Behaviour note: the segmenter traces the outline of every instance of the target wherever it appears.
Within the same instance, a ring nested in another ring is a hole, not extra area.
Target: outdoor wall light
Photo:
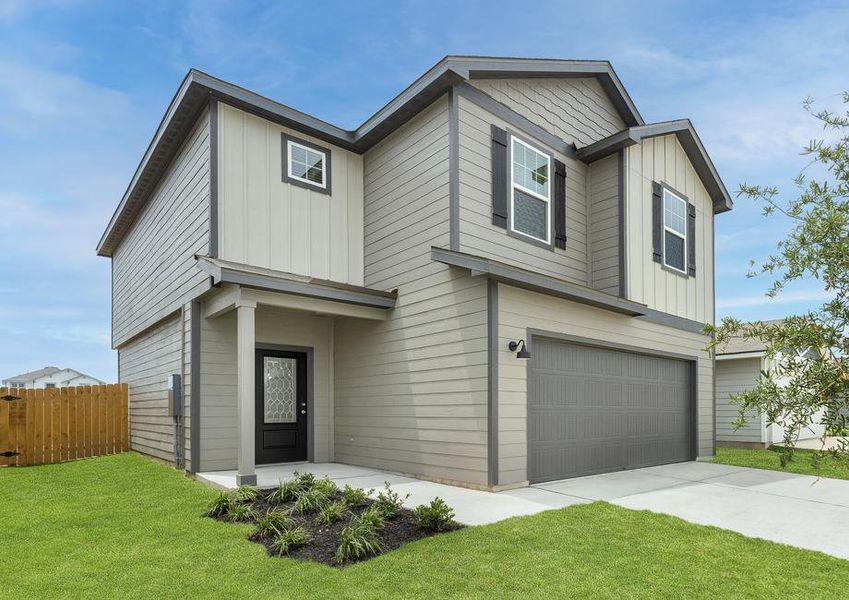
[[[512,340],[508,345],[508,349],[511,351],[516,351],[520,347],[522,348],[517,352],[516,357],[520,359],[528,359],[531,357],[531,353],[526,349],[525,340],[520,340],[517,342]]]

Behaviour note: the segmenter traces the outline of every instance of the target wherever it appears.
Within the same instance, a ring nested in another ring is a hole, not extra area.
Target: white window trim
[[[666,262],[666,251],[665,234],[662,242],[663,254],[663,265],[668,268],[675,271],[686,275],[689,260],[688,251],[688,242],[687,238],[688,222],[689,217],[687,201],[675,193],[664,187],[663,190],[663,203],[662,208],[664,232],[669,232],[683,240],[683,249],[684,261],[683,270],[671,265]],[[684,232],[683,234],[666,225],[666,212],[665,205],[667,195],[681,202],[684,207]]]
[[[290,178],[321,189],[326,189],[327,179],[327,156],[325,152],[311,147],[306,146],[289,139],[287,142],[287,167],[288,177]],[[294,175],[292,171],[292,166],[293,158],[292,151],[293,147],[297,147],[313,153],[322,155],[322,181],[320,184],[306,178]]]
[[[514,233],[545,244],[551,244],[551,203],[552,181],[552,158],[550,154],[514,136],[510,137],[510,160],[509,164],[510,176],[510,230]],[[523,146],[546,157],[548,162],[548,179],[547,184],[548,198],[515,182],[514,177],[514,142],[517,142]],[[515,188],[526,194],[539,199],[546,203],[546,239],[540,238],[518,230],[514,227],[514,216]]]

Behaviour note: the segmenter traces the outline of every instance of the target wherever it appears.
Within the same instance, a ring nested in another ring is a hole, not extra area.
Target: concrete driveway
[[[469,525],[479,525],[567,506],[601,500],[629,508],[673,515],[694,523],[716,526],[746,535],[822,552],[849,560],[849,481],[843,481],[707,463],[688,462],[551,482],[495,493],[474,490],[420,480],[379,470],[335,463],[305,463],[297,465],[265,466],[257,468],[260,487],[271,487],[293,476],[294,471],[308,471],[320,476],[328,476],[340,485],[379,489],[386,480],[402,495],[410,494],[404,505],[411,508],[440,496],[454,508],[457,520]],[[197,474],[199,479],[220,488],[235,488],[235,470]]]
[[[694,523],[716,526],[746,535],[822,552],[849,560],[849,481],[837,480],[707,463],[688,462],[534,485],[531,489],[585,500],[604,500],[623,507],[673,515]]]

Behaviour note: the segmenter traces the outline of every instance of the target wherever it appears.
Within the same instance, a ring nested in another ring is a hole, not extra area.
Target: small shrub
[[[281,482],[278,487],[271,492],[268,497],[268,501],[274,503],[284,503],[289,502],[295,499],[300,489],[298,482],[292,480],[284,482]]]
[[[347,506],[352,507],[358,506],[364,504],[369,495],[374,492],[374,488],[367,491],[362,488],[353,488],[349,485],[346,484],[342,491],[344,501]]]
[[[258,497],[259,493],[257,488],[249,486],[243,485],[231,491],[231,493],[234,499],[239,502],[254,502]]]
[[[309,537],[306,530],[302,527],[298,527],[285,530],[278,535],[273,544],[274,548],[279,555],[287,554],[293,550],[308,543]]]
[[[257,519],[256,511],[248,504],[240,503],[236,503],[231,506],[227,515],[228,520],[236,522],[244,522]]]
[[[379,492],[378,496],[373,506],[381,513],[384,518],[392,518],[402,506],[405,499],[409,498],[410,494],[406,494],[402,499],[398,493],[392,490],[389,483],[385,481],[384,491]]]
[[[206,515],[212,517],[226,517],[229,513],[231,508],[236,504],[230,492],[220,492],[207,508]]]
[[[300,514],[315,512],[321,509],[331,502],[332,496],[328,495],[327,489],[317,488],[313,488],[299,492],[296,498],[293,511]]]
[[[375,505],[365,510],[357,517],[354,519],[372,528],[377,531],[383,528],[385,524],[386,517]]]
[[[315,490],[319,490],[324,493],[329,497],[335,496],[339,492],[337,485],[333,481],[326,477],[325,478],[315,481],[312,487]]]
[[[329,524],[341,520],[347,510],[347,507],[345,503],[341,501],[332,502],[321,508],[317,517],[317,522],[324,524]]]
[[[368,512],[375,512],[370,509],[358,517],[354,517],[348,526],[343,529],[340,536],[340,544],[337,548],[335,555],[336,561],[340,563],[353,559],[358,559],[370,554],[376,554],[383,550],[378,538],[378,529],[369,520],[363,518]]]
[[[454,511],[441,497],[435,497],[429,505],[420,505],[415,508],[415,516],[418,526],[424,529],[435,531],[443,531],[452,523],[455,515]]]
[[[314,485],[316,481],[315,476],[311,473],[308,472],[304,473],[300,473],[296,470],[294,473],[294,480],[299,486],[300,490],[306,490],[311,489]]]
[[[257,534],[265,536],[277,536],[290,529],[294,528],[294,520],[290,517],[288,513],[278,508],[270,511],[263,517],[258,519]]]

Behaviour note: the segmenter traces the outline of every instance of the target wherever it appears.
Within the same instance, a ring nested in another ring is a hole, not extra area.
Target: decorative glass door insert
[[[297,359],[267,356],[264,359],[264,423],[295,423],[297,419]]]

